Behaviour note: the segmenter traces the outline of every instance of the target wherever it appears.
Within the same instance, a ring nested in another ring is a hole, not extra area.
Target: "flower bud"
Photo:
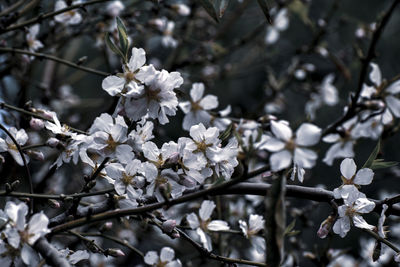
[[[124,252],[120,249],[110,248],[105,251],[105,255],[109,255],[113,257],[121,257],[125,256]]]
[[[162,227],[163,231],[167,233],[171,233],[174,229],[176,225],[176,221],[174,220],[165,220],[167,221],[163,222]]]
[[[44,159],[44,154],[42,152],[33,150],[29,150],[25,152],[30,156],[28,157],[31,157],[33,159],[41,161],[44,161],[45,157]]]
[[[171,234],[171,237],[174,238],[180,238],[180,236],[179,232],[175,231],[174,230]]]
[[[52,137],[50,138],[46,141],[46,145],[47,145],[53,148],[57,147],[57,145],[61,142],[56,138]]]
[[[43,120],[36,118],[32,118],[29,123],[31,128],[34,130],[39,131],[43,129],[44,128],[44,124]]]
[[[111,230],[113,225],[113,223],[111,222],[107,222],[105,223],[100,227],[100,231],[103,232],[109,230]]]
[[[172,9],[176,11],[179,15],[183,16],[187,16],[190,15],[191,10],[190,9],[187,5],[183,4],[175,4],[171,5]]]
[[[332,227],[334,220],[334,216],[330,215],[328,218],[321,223],[320,227],[317,232],[318,237],[320,237],[322,239],[326,238],[326,237],[329,233]]]
[[[61,207],[61,205],[58,201],[53,199],[49,199],[48,201],[48,205],[49,204],[51,208],[57,209]]]

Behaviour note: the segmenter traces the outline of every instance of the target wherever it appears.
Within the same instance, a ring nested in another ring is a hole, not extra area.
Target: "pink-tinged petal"
[[[217,107],[218,107],[218,98],[216,96],[212,95],[207,95],[200,101],[199,105],[205,110],[211,110]]]
[[[125,83],[125,79],[117,76],[107,76],[102,82],[102,89],[106,91],[109,95],[114,96],[118,94],[123,90]]]
[[[341,173],[345,178],[349,180],[350,179],[356,174],[356,170],[357,168],[355,163],[353,159],[349,158],[345,158],[341,163],[340,167]]]
[[[291,139],[293,133],[289,126],[285,123],[281,121],[279,122],[271,121],[271,129],[274,135],[278,138],[284,141],[287,141]]]
[[[272,171],[279,171],[289,167],[292,161],[292,155],[289,151],[285,150],[282,151],[274,153],[270,156],[270,163]]]
[[[146,61],[146,58],[144,49],[140,48],[139,49],[135,47],[133,48],[132,49],[132,54],[128,64],[130,71],[134,72],[144,65]]]
[[[195,102],[199,101],[202,97],[204,93],[204,84],[202,83],[194,83],[190,92],[190,96],[191,96],[193,102]]]
[[[303,123],[296,132],[296,142],[298,145],[305,146],[312,146],[318,143],[321,135],[321,129],[318,127],[312,124],[308,123]]]
[[[163,247],[160,253],[160,258],[161,262],[169,262],[173,260],[175,256],[175,253],[173,249],[169,247]]]
[[[373,230],[375,227],[367,223],[362,216],[355,214],[352,218],[354,225],[355,226],[359,228]]]
[[[397,98],[393,96],[390,95],[386,97],[385,100],[390,110],[393,114],[395,117],[399,118],[400,116],[400,100]]]
[[[363,168],[358,171],[354,179],[354,183],[360,185],[367,185],[371,183],[373,179],[374,173],[371,169],[367,168]]]
[[[203,201],[200,209],[199,210],[199,215],[202,221],[205,221],[209,219],[210,218],[213,211],[216,206],[214,202],[212,201],[206,200],[204,201]]]
[[[380,86],[382,82],[382,77],[380,69],[378,65],[374,63],[372,63],[369,65],[373,68],[372,69],[369,75],[370,80],[377,86]]]

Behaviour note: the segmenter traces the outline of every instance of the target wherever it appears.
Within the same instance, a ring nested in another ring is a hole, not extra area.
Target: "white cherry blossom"
[[[297,174],[299,181],[302,182],[304,174],[304,169],[312,168],[315,164],[318,155],[313,151],[305,147],[313,146],[318,143],[321,135],[321,128],[309,123],[304,123],[297,129],[295,137],[287,122],[283,121],[275,122],[277,121],[271,121],[271,130],[274,136],[268,140],[263,147],[264,147],[273,154],[270,157],[270,163],[272,171],[280,171],[290,166],[292,162],[294,167],[291,179],[294,180],[294,176]]]
[[[102,82],[102,87],[106,92],[112,96],[116,96],[116,95],[129,97],[141,94],[144,88],[141,82],[137,78],[136,76],[146,61],[145,52],[142,48],[137,48],[132,48],[131,57],[126,65],[124,65],[124,73],[119,73],[119,74],[106,77]]]
[[[23,167],[24,163],[20,153],[19,152],[16,145],[13,141],[8,135],[5,140],[2,138],[0,138],[0,152],[6,152],[6,151],[11,154],[11,155],[17,163]],[[26,144],[28,140],[28,136],[25,131],[24,129],[17,130],[15,127],[11,127],[9,130],[10,133],[14,138],[20,147]],[[29,158],[28,156],[24,154],[25,159],[27,163],[29,162]]]
[[[211,121],[212,115],[207,111],[213,109],[218,106],[218,100],[216,96],[212,95],[207,95],[203,97],[205,87],[203,83],[194,83],[190,91],[191,101],[180,102],[179,106],[185,114],[183,121],[183,129],[189,130],[191,126],[202,123],[206,126],[209,126]]]
[[[149,265],[157,267],[159,266],[170,267],[181,267],[182,265],[179,259],[174,260],[175,256],[175,253],[173,249],[169,247],[163,247],[161,250],[160,255],[155,251],[151,251],[147,252],[144,258],[144,262]]]
[[[227,222],[220,220],[211,220],[211,216],[216,206],[213,201],[206,200],[203,201],[199,210],[199,214],[197,215],[194,213],[190,213],[186,218],[189,224],[190,228],[196,230],[196,232],[199,237],[202,244],[208,251],[212,251],[212,242],[210,236],[205,232],[212,231],[221,231],[230,230]]]
[[[82,20],[82,16],[78,11],[78,9],[73,9],[60,14],[59,14],[54,17],[55,21],[67,25],[74,25],[79,24]],[[58,0],[55,4],[55,11],[57,11],[65,8],[68,7],[64,0]],[[82,2],[83,1],[78,0],[71,3],[71,5],[75,5]]]
[[[366,229],[373,230],[375,227],[367,223],[361,215],[362,214],[370,213],[375,207],[375,203],[367,199],[364,194],[360,193],[355,186],[351,185],[344,185],[341,191],[341,195],[345,205],[339,206],[338,211],[339,218],[338,218],[333,227],[334,233],[339,234],[342,238],[346,236],[347,232],[349,232],[352,224],[356,227]]]

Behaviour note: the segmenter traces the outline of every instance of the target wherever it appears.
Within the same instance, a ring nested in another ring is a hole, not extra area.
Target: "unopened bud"
[[[175,4],[171,5],[172,9],[176,11],[179,15],[183,16],[187,16],[190,15],[191,10],[190,9],[187,5],[183,4]]]
[[[44,159],[44,154],[42,152],[33,150],[29,150],[25,152],[32,158],[36,160],[43,161],[44,161],[45,157]]]
[[[53,138],[49,138],[46,142],[47,145],[53,148],[57,147],[60,142],[57,138],[51,137]]]
[[[105,251],[105,255],[109,255],[113,257],[121,257],[125,256],[125,253],[120,249],[110,248]]]
[[[15,180],[15,181],[11,183],[11,187],[13,191],[17,190],[20,184],[20,180]]]
[[[29,123],[31,128],[34,130],[39,131],[43,129],[44,128],[44,124],[43,120],[36,118],[32,118]]]
[[[61,207],[61,205],[58,201],[53,199],[49,199],[48,201],[48,205],[49,204],[51,208],[57,209]]]
[[[175,231],[174,230],[171,234],[171,237],[174,238],[180,238],[180,236],[179,232]]]
[[[174,229],[176,225],[176,221],[174,220],[165,220],[167,221],[163,222],[162,227],[163,231],[167,233],[171,233]]]
[[[334,220],[334,216],[330,215],[328,218],[321,223],[320,227],[317,232],[318,237],[320,237],[322,239],[326,238],[326,237],[329,233],[332,227]]]
[[[40,113],[41,113],[42,116],[47,119],[52,120],[53,120],[53,115],[54,113],[50,111],[46,110],[38,109],[36,111]]]
[[[113,225],[113,223],[111,222],[107,222],[105,223],[101,226],[100,231],[103,232],[109,230],[111,230]]]

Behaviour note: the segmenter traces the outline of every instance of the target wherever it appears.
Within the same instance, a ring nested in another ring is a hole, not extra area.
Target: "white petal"
[[[374,63],[372,63],[369,65],[373,68],[372,69],[369,75],[370,80],[377,86],[380,86],[382,82],[382,77],[381,72],[378,65]]]
[[[173,249],[169,247],[163,247],[160,253],[160,260],[163,262],[169,262],[173,260],[175,256],[175,253]]]
[[[307,146],[312,146],[318,143],[321,135],[321,129],[318,127],[312,124],[308,123],[303,123],[300,127],[296,132],[296,142],[298,145]]]
[[[205,110],[210,110],[215,108],[218,107],[218,98],[216,96],[212,95],[207,95],[200,101],[199,105]]]
[[[279,171],[284,169],[290,166],[292,159],[292,155],[288,150],[284,150],[279,152],[273,153],[270,157],[270,163],[272,171]]]
[[[189,224],[189,225],[191,229],[195,229],[199,227],[200,224],[197,216],[195,213],[189,213],[191,214],[187,215],[186,219]]]
[[[123,90],[125,82],[125,79],[117,76],[107,76],[102,82],[102,87],[109,95],[114,96],[121,92]]]
[[[355,214],[352,218],[354,225],[355,226],[359,228],[373,230],[375,227],[371,225],[370,225],[366,222],[362,216]]]
[[[202,97],[204,92],[204,84],[202,83],[194,83],[190,92],[190,95],[193,101],[195,102],[199,101]]]
[[[355,163],[353,159],[349,158],[345,158],[341,163],[340,167],[341,173],[346,179],[350,179],[355,175],[356,171],[357,168]]]
[[[333,229],[334,233],[339,234],[342,238],[346,236],[347,233],[350,229],[350,221],[348,217],[347,216],[342,218],[341,218],[336,221],[333,227]]]
[[[132,47],[132,54],[128,64],[129,66],[130,71],[134,72],[144,65],[146,61],[145,53],[144,49],[140,48],[139,49],[134,47],[133,49]]]
[[[373,179],[374,173],[371,169],[367,168],[363,168],[358,171],[354,179],[354,183],[360,185],[367,185],[371,183]]]
[[[385,100],[390,110],[393,114],[395,117],[399,118],[400,116],[400,101],[399,99],[394,97],[395,96],[388,95],[390,96],[386,96]]]
[[[212,220],[207,226],[207,228],[211,231],[220,231],[229,230],[230,228],[227,222],[220,220]]]
[[[144,258],[144,261],[146,264],[153,265],[158,263],[159,259],[158,255],[156,251],[151,251],[147,252]]]
[[[271,129],[275,136],[280,139],[286,141],[288,141],[292,136],[292,131],[288,125],[284,123],[280,122],[271,121]]]
[[[280,140],[276,138],[271,138],[261,147],[264,149],[266,149],[271,152],[276,152],[282,150],[285,146],[286,144]]]
[[[385,92],[387,92],[393,95],[400,93],[400,80],[398,80],[394,82],[388,86],[385,90]]]
[[[199,215],[202,221],[205,221],[209,219],[210,218],[213,211],[216,206],[213,201],[212,201],[207,200],[203,201],[200,209],[199,210]]]

